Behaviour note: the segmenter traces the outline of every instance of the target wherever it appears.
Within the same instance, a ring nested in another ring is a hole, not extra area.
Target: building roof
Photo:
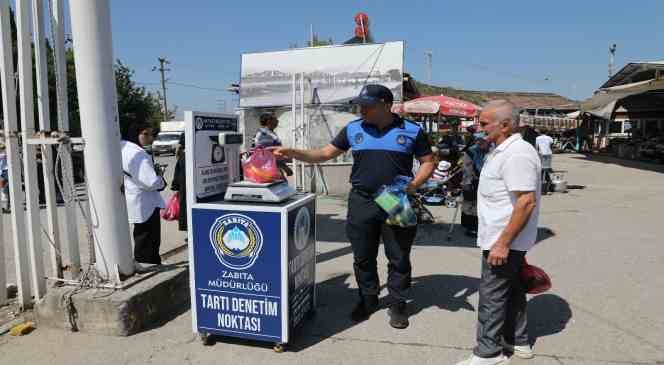
[[[422,96],[429,95],[438,95],[442,94],[468,101],[481,106],[484,103],[492,100],[505,99],[521,109],[548,108],[559,109],[578,109],[579,102],[554,93],[540,92],[500,91],[472,90],[466,90],[449,87],[441,87],[415,82],[418,91]]]
[[[659,61],[637,62],[629,63],[605,82],[600,88],[601,89],[622,85],[648,80],[656,78],[656,74],[658,71],[664,75],[664,60]]]
[[[486,101],[502,99],[506,100],[510,102],[520,109],[535,108],[570,109],[577,109],[580,103],[557,94],[541,92],[519,92],[497,91],[471,91],[465,90],[467,92],[479,94]]]

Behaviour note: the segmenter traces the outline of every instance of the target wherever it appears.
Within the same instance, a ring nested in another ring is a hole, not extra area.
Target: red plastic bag
[[[179,193],[175,191],[167,203],[166,208],[161,210],[161,216],[164,220],[169,221],[173,221],[179,219],[180,205]]]
[[[548,291],[552,285],[551,280],[544,270],[539,267],[528,264],[524,257],[524,263],[521,269],[520,273],[520,277],[525,286],[527,294],[539,294]]]
[[[255,149],[251,155],[246,159],[242,163],[244,179],[256,183],[270,183],[284,179],[279,170],[275,156],[271,151],[260,147]]]

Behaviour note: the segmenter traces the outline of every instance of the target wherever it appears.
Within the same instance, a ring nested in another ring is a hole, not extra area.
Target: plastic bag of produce
[[[272,152],[272,151],[259,147],[254,150],[247,159],[245,159],[242,163],[244,178],[249,181],[256,183],[269,183],[281,180],[283,180],[283,177],[279,170],[276,159]]]
[[[379,191],[374,201],[388,214],[387,224],[405,227],[411,227],[417,225],[417,216],[413,208],[408,195],[405,190],[407,185],[413,178],[405,176],[397,176],[391,184],[383,186]]]

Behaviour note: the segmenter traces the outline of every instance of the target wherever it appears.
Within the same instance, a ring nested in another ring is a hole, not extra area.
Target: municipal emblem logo
[[[294,238],[293,236],[295,247],[300,251],[304,249],[308,243],[311,231],[310,210],[306,207],[302,207],[297,213],[294,225]]]
[[[196,117],[195,121],[196,129],[199,130],[203,129],[204,125],[203,119],[200,117]]]
[[[397,143],[401,145],[405,145],[407,141],[407,140],[406,136],[402,135],[398,135],[397,139]]]
[[[364,137],[362,132],[358,132],[354,137],[354,140],[356,144],[361,144],[363,141]]]
[[[217,257],[222,264],[230,269],[239,270],[244,270],[249,268],[254,265],[260,253],[263,243],[263,236],[261,231],[253,219],[241,214],[227,214],[216,219],[211,228],[209,234],[210,241]]]

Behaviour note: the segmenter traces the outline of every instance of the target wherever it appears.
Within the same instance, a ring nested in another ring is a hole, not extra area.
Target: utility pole
[[[431,83],[432,85],[432,51],[425,51],[425,64],[427,68],[427,79],[430,85]]]
[[[164,57],[160,57],[158,60],[160,64],[160,67],[154,66],[152,71],[159,71],[161,75],[162,96],[163,100],[163,121],[166,122],[168,118],[168,112],[166,92],[166,82],[168,81],[165,77],[165,73],[172,70],[164,67],[166,65],[171,63]]]
[[[613,44],[613,45],[609,47],[609,58],[608,75],[610,79],[613,75],[614,59],[615,61],[616,44]]]

